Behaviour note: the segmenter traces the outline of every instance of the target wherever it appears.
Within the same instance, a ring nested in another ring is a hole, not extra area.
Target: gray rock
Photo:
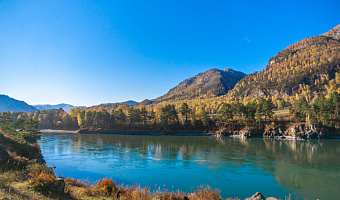
[[[259,192],[256,193],[256,194],[249,198],[244,199],[246,200],[266,200],[264,196]]]
[[[64,178],[62,177],[58,177],[60,178],[56,178],[56,189],[58,193],[63,193],[64,191],[65,185]]]
[[[274,197],[269,197],[265,200],[280,200]]]

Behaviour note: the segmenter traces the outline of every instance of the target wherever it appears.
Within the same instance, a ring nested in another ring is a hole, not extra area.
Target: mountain
[[[0,112],[6,112],[10,111],[17,112],[33,112],[37,110],[36,108],[27,104],[26,102],[17,100],[6,95],[0,95]]]
[[[88,107],[91,109],[95,107],[100,108],[116,109],[118,106],[126,104],[132,106],[139,104],[140,103],[132,100],[127,100],[129,101],[122,102],[110,103],[106,103],[94,106]]]
[[[146,105],[162,102],[162,101],[175,100],[192,99],[201,96],[219,96],[227,94],[228,91],[234,88],[235,84],[245,76],[245,74],[241,72],[232,70],[228,68],[224,70],[221,70],[214,68],[202,73],[201,73],[191,78],[185,80],[175,87],[173,88],[166,94],[153,100],[145,100],[142,102]]]
[[[42,104],[32,105],[39,110],[50,110],[54,109],[59,110],[57,109],[61,108],[65,111],[69,113],[72,108],[75,108],[75,106],[68,104],[67,104],[61,103],[63,104],[52,105],[46,104]]]
[[[321,35],[322,36],[330,37],[337,40],[340,40],[340,24],[338,25],[334,28],[327,32]]]
[[[321,93],[331,92],[330,91],[331,84],[335,90],[339,86],[340,80],[338,75],[340,71],[340,43],[339,39],[340,31],[340,25],[324,34],[318,36],[305,39],[287,47],[270,59],[265,69],[261,72],[250,74],[243,78],[228,95],[232,97],[252,97],[275,96],[281,97],[290,96],[302,96],[306,97],[307,101],[312,99]]]
[[[122,104],[127,104],[133,106],[138,104],[140,103],[132,100],[127,100],[129,101],[121,102],[119,103]]]

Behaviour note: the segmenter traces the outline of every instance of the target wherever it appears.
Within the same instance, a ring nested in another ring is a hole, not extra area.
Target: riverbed
[[[44,158],[49,166],[54,166],[58,176],[71,177],[92,182],[105,177],[110,177],[118,183],[125,184],[139,184],[143,186],[149,186],[153,191],[166,189],[174,191],[178,190],[189,192],[201,185],[208,185],[213,188],[218,188],[223,198],[232,197],[238,197],[242,199],[251,196],[257,192],[261,192],[266,197],[273,196],[283,199],[291,195],[292,199],[337,199],[340,195],[340,140],[309,140],[305,141],[293,140],[281,140],[258,138],[241,139],[237,138],[221,138],[198,136],[160,136],[77,134],[60,132],[55,133],[43,133],[39,142]]]

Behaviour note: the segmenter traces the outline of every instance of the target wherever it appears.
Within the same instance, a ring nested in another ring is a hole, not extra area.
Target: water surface
[[[246,198],[259,191],[266,197],[273,196],[283,199],[291,195],[293,199],[337,199],[340,195],[340,140],[287,141],[270,139],[255,138],[243,140],[231,138],[217,139],[213,137],[161,136],[113,135],[100,135],[58,134],[44,133],[39,141],[44,158],[49,166],[55,165],[57,175],[61,176],[87,180],[94,182],[100,178],[111,177],[118,183],[127,184],[137,183],[143,186],[148,186],[153,190],[161,189],[178,190],[189,192],[201,185],[207,185],[220,190],[223,198],[232,197]]]

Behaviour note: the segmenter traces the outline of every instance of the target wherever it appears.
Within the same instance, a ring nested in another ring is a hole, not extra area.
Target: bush
[[[190,195],[189,199],[206,200],[221,200],[220,191],[216,189],[214,190],[209,186],[203,187],[205,186],[200,186],[194,193]]]
[[[3,172],[5,173],[0,174],[0,189],[3,188],[5,188],[9,186],[11,182],[13,182],[20,178],[21,178],[21,176],[19,172],[17,171],[6,171],[8,172]]]
[[[115,183],[112,179],[104,178],[103,180],[99,180],[96,187],[102,192],[102,194],[106,195],[107,196],[111,196],[111,195],[116,193],[117,191],[117,187]]]
[[[44,193],[48,193],[53,192],[56,187],[56,176],[53,174],[51,174],[43,172],[38,172],[30,179],[29,184],[32,189],[36,191]]]

